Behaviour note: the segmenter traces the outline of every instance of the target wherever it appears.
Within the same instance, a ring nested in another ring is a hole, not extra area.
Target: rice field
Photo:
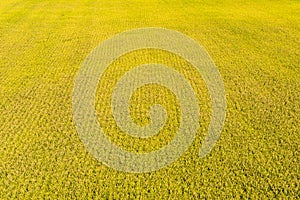
[[[275,199],[299,199],[300,167],[299,146],[300,116],[300,2],[296,0],[237,1],[171,0],[75,0],[71,1],[55,0],[7,0],[0,3],[0,199]],[[148,63],[160,63],[176,70],[188,80],[193,88],[200,108],[199,125],[195,139],[190,147],[178,160],[159,170],[145,173],[129,173],[116,170],[104,164],[91,155],[80,138],[74,122],[72,107],[73,93],[75,81],[85,59],[102,42],[121,32],[144,27],[156,27],[179,31],[196,41],[205,48],[217,67],[222,78],[226,93],[226,118],[221,136],[210,153],[203,158],[199,158],[199,150],[208,130],[212,108],[210,96],[205,82],[190,63],[179,56],[160,49],[143,49],[124,54],[110,64],[99,81],[95,97],[95,109],[99,123],[109,139],[124,150],[137,153],[147,153],[162,148],[174,138],[180,125],[180,107],[177,97],[167,88],[157,84],[150,84],[135,91],[131,97],[130,106],[130,115],[133,121],[141,127],[150,124],[149,108],[155,104],[163,105],[167,114],[167,120],[162,130],[151,138],[136,138],[122,132],[115,121],[111,107],[111,97],[117,81],[136,66]]]

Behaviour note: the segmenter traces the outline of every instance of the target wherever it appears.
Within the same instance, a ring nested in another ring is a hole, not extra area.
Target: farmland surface
[[[179,0],[77,0],[70,1],[56,0],[1,0],[0,5],[0,199],[195,199],[200,198],[217,199],[240,198],[264,199],[281,198],[299,199],[300,165],[299,148],[300,142],[300,2],[296,0],[259,1]],[[72,117],[72,95],[76,76],[84,60],[97,45],[116,34],[124,31],[144,27],[160,27],[179,31],[192,38],[205,48],[218,67],[225,86],[227,103],[226,118],[221,136],[210,154],[203,158],[198,158],[198,152],[209,125],[211,107],[209,95],[205,83],[190,64],[180,57],[162,50],[148,49],[131,52],[118,58],[108,67],[99,83],[95,98],[95,107],[99,123],[110,139],[119,146],[129,151],[140,153],[146,153],[160,148],[167,144],[175,135],[180,123],[180,109],[175,95],[166,88],[156,84],[148,85],[135,91],[131,98],[130,113],[134,121],[141,126],[149,124],[149,107],[156,102],[164,106],[168,114],[168,119],[162,131],[153,137],[146,139],[134,138],[123,133],[118,128],[111,113],[110,100],[114,85],[124,74],[135,66],[151,62],[165,64],[175,69],[186,77],[192,85],[199,100],[200,114],[199,129],[192,145],[178,160],[166,167],[155,172],[135,174],[117,171],[103,164],[89,154],[79,137]]]

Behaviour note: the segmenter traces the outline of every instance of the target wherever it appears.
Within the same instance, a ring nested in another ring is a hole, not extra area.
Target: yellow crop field
[[[233,0],[216,1],[192,0],[39,0],[2,0],[0,7],[0,199],[299,199],[300,169],[299,147],[300,119],[300,2],[296,0],[259,1]],[[105,62],[109,64],[102,72],[99,66]],[[112,61],[106,60],[104,56],[111,56]],[[183,55],[191,56],[187,60]],[[177,137],[179,132],[183,138]],[[134,48],[140,46],[148,48]]]

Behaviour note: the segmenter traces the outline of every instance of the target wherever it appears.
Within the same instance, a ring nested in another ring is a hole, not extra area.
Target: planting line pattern
[[[134,137],[143,138],[148,138],[153,136],[161,130],[166,121],[166,110],[160,105],[156,104],[152,106],[149,112],[151,121],[149,125],[141,127],[134,123],[130,116],[129,104],[131,96],[135,90],[148,84],[158,84],[169,88],[176,96],[179,102],[181,115],[179,129],[172,141],[168,144],[158,150],[147,153],[136,153],[127,151],[122,149],[110,141],[101,128],[95,110],[95,96],[98,83],[105,70],[110,64],[121,56],[133,51],[144,49],[158,49],[168,51],[184,58],[196,68],[205,82],[210,94],[212,106],[211,121],[205,138],[199,152],[201,158],[207,155],[212,149],[219,138],[224,124],[226,113],[226,102],[224,86],[220,75],[218,69],[204,48],[199,45],[196,41],[177,31],[160,28],[141,28],[120,33],[105,41],[95,48],[84,61],[77,76],[73,93],[73,116],[78,133],[81,140],[89,152],[100,161],[108,166],[120,171],[135,173],[142,173],[151,172],[162,168],[177,160],[189,147],[192,143],[198,130],[200,112],[198,100],[189,82],[176,70],[164,65],[157,63],[144,64],[136,67],[124,74],[115,87],[112,96],[111,105],[114,118],[117,124],[123,132]]]

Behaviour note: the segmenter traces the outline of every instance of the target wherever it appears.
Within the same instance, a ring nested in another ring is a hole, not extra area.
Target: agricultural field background
[[[56,0],[7,0],[0,3],[0,199],[197,199],[201,198],[214,199],[242,198],[263,199],[281,198],[286,199],[299,199],[300,167],[299,151],[300,113],[300,0],[257,1],[238,0],[234,1],[204,0],[77,0],[70,1]],[[151,62],[163,63],[176,69],[188,79],[194,87],[198,98],[201,112],[197,137],[186,153],[175,162],[164,168],[154,172],[140,174],[120,172],[106,166],[89,154],[79,137],[72,117],[72,94],[76,77],[83,61],[97,45],[116,34],[124,31],[144,27],[160,27],[179,31],[191,37],[205,48],[218,67],[225,86],[227,103],[226,119],[221,136],[210,154],[202,159],[198,157],[198,152],[208,127],[211,107],[209,95],[204,82],[187,62],[168,52],[152,49],[131,52],[121,57],[109,66],[99,84],[96,95],[96,110],[99,121],[111,140],[128,151],[141,153],[155,150],[167,144],[174,136],[178,127],[178,103],[175,96],[166,88],[154,84],[140,89],[133,94],[131,104],[131,115],[137,124],[146,125],[149,121],[148,109],[153,103],[160,103],[168,112],[168,120],[163,130],[151,139],[137,139],[120,132],[113,119],[110,108],[110,99],[114,84],[126,72],[136,65]]]

